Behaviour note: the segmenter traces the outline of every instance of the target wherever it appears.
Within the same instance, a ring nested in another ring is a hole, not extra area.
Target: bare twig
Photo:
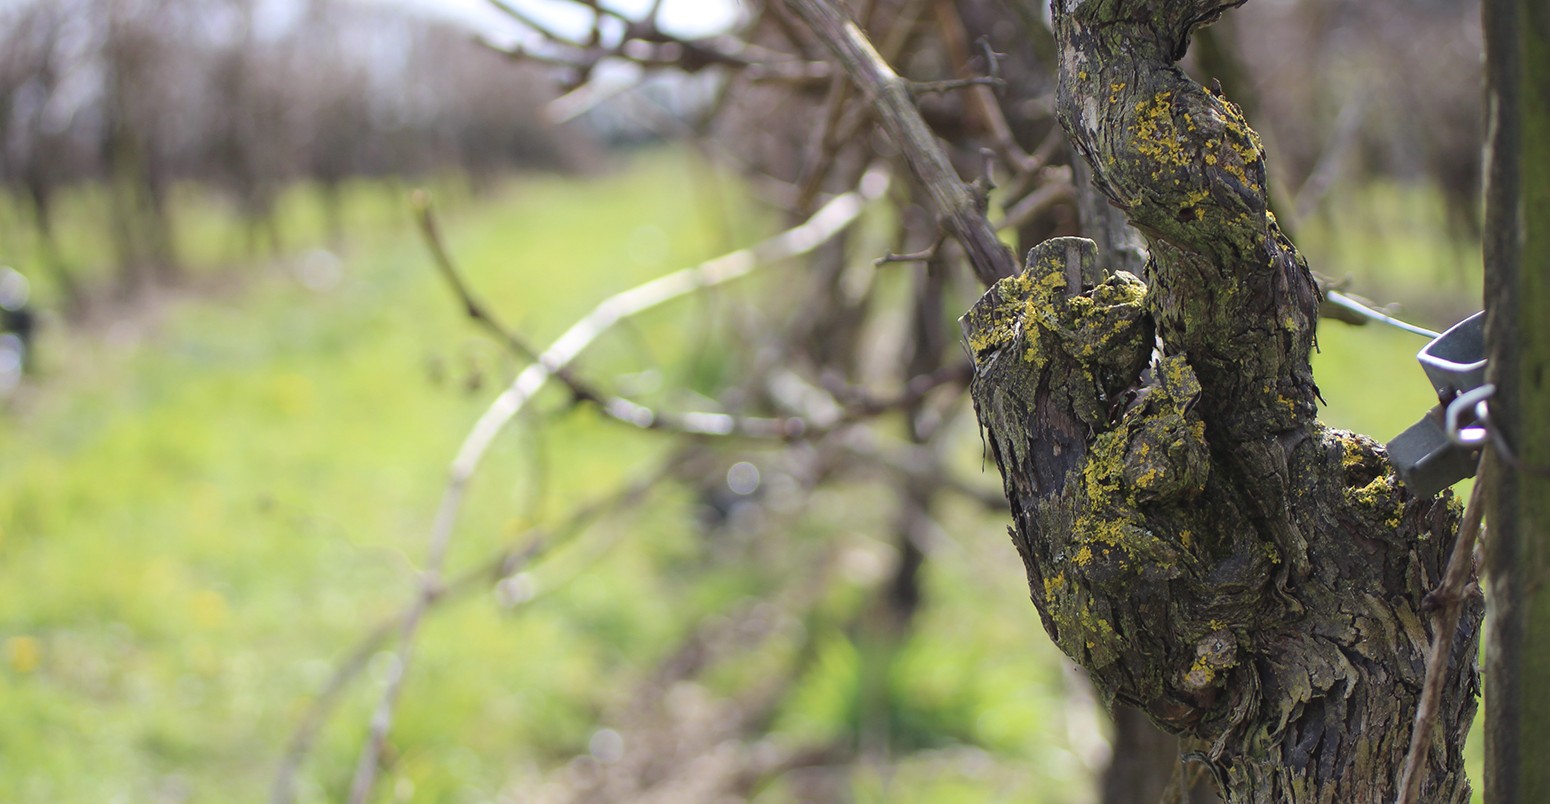
[[[1489,482],[1488,469],[1491,462],[1482,454],[1477,477],[1440,584],[1427,596],[1425,604],[1432,607],[1432,640],[1426,663],[1425,678],[1407,754],[1400,778],[1400,791],[1396,804],[1415,804],[1419,799],[1421,783],[1427,774],[1423,771],[1430,746],[1460,612],[1474,574],[1474,546],[1480,532],[1485,498]]]
[[[831,79],[834,73],[832,68],[827,62],[785,61],[781,62],[754,64],[742,71],[742,76],[749,81],[767,83],[783,83],[800,87],[824,83]]]
[[[569,366],[544,364],[554,378],[566,386],[576,400],[592,404],[608,418],[639,428],[700,436],[730,436],[787,440],[824,435],[838,427],[915,404],[934,389],[946,385],[966,386],[973,369],[965,362],[911,378],[901,393],[884,399],[855,388],[824,387],[840,401],[844,412],[832,422],[811,423],[801,417],[749,417],[716,412],[668,412],[656,410],[622,397],[609,395],[578,377]],[[546,356],[538,354],[524,339],[500,323],[472,291],[445,246],[429,197],[422,189],[411,194],[411,204],[436,267],[456,296],[469,317],[518,357],[543,364]],[[887,255],[876,262],[899,262],[925,259],[941,244],[941,236],[929,251],[914,255]]]
[[[857,86],[864,92],[881,124],[902,153],[912,173],[926,192],[929,208],[947,230],[963,245],[976,276],[987,285],[1016,272],[1016,261],[1009,249],[1000,242],[970,188],[958,175],[914,104],[908,81],[899,76],[874,48],[865,35],[831,0],[784,0],[822,41]]]
[[[985,127],[1000,155],[1014,175],[1027,176],[1039,170],[1047,159],[1038,159],[1031,155],[1018,144],[992,87],[1000,88],[1006,85],[1002,83],[976,87],[968,94],[972,109]],[[955,3],[939,0],[933,7],[942,32],[944,42],[962,71],[968,72],[968,50],[967,35]],[[986,74],[1000,81],[998,56],[984,38],[976,41],[986,61]]]
[[[563,35],[513,4],[504,0],[486,0],[493,8],[503,13],[519,24],[546,39],[573,47],[580,48],[585,47],[583,42]]]
[[[715,66],[737,69],[759,68],[765,75],[803,76],[810,68],[807,63],[732,36],[720,35],[689,39],[676,36],[659,27],[655,9],[640,20],[598,3],[578,2],[594,12],[594,22],[586,40],[567,36],[506,0],[486,0],[494,7],[537,35],[552,52],[539,52],[527,47],[504,48],[485,43],[513,58],[530,59],[572,68],[579,71],[583,84],[600,63],[611,58],[631,61],[648,68],[672,68],[691,74]],[[615,45],[603,46],[601,22],[605,17],[623,24],[624,31]]]
[[[1296,191],[1292,203],[1292,211],[1299,220],[1305,220],[1315,211],[1319,204],[1342,176],[1347,158],[1356,145],[1360,133],[1363,113],[1370,108],[1365,91],[1357,90],[1342,107],[1334,124],[1334,130],[1322,153],[1303,183]]]
[[[1058,204],[1074,202],[1076,198],[1075,187],[1068,178],[1064,180],[1056,180],[1048,181],[1019,200],[1006,211],[1004,217],[994,224],[997,230],[1003,231],[1018,228]]]
[[[925,262],[935,257],[945,239],[945,232],[940,232],[930,245],[923,249],[912,252],[896,253],[888,250],[883,256],[874,260],[874,265],[879,266],[895,263],[906,263]]]
[[[973,365],[966,360],[911,377],[899,393],[887,396],[879,396],[863,389],[834,382],[824,382],[823,386],[845,409],[846,415],[859,418],[889,410],[904,408],[917,404],[938,388],[949,386],[959,389],[966,386],[973,376]]]
[[[446,248],[433,210],[429,193],[423,189],[415,189],[410,196],[411,208],[437,270],[457,297],[467,316],[518,357],[530,361],[540,361],[542,356],[529,344],[512,330],[502,325],[481,301],[475,297]],[[568,387],[577,398],[595,401],[601,398],[599,394],[573,375],[568,368],[550,365],[549,370]]]
[[[902,253],[895,253],[891,251],[885,252],[883,256],[874,259],[874,265],[878,267],[891,264],[922,263],[934,258],[941,242],[939,239],[927,248],[918,251]]]
[[[607,417],[638,428],[704,436],[738,436],[756,438],[793,438],[803,435],[808,429],[804,421],[794,418],[739,417],[713,412],[662,412],[621,397],[607,394],[581,379],[568,366],[545,364],[545,368],[570,391],[574,399],[592,404]],[[411,196],[411,204],[426,244],[433,256],[438,271],[453,291],[469,317],[519,358],[544,364],[545,358],[511,329],[502,325],[473,294],[446,248],[427,193],[417,189]]]
[[[388,680],[372,720],[351,787],[350,801],[355,804],[365,801],[374,787],[384,746],[412,656],[414,641],[424,613],[445,590],[441,577],[444,561],[469,483],[493,440],[560,369],[566,367],[601,335],[619,321],[701,289],[744,277],[760,266],[805,254],[854,223],[868,204],[887,192],[887,175],[878,169],[864,176],[857,190],[834,198],[802,224],[745,249],[675,272],[605,299],[594,310],[567,330],[494,401],[469,433],[451,465],[449,478],[430,533],[427,558],[416,599],[402,623],[398,653],[389,669]]]
[[[271,793],[271,803],[284,804],[294,801],[296,777],[315,743],[318,735],[349,686],[366,668],[370,661],[403,625],[404,612],[399,612],[378,625],[360,639],[357,645],[335,669],[323,688],[308,706],[290,739],[275,778]]]
[[[799,215],[811,208],[814,199],[846,143],[853,142],[863,127],[872,121],[868,106],[850,103],[853,84],[844,74],[831,68],[832,82],[827,93],[819,136],[812,138],[809,155],[803,159],[803,171],[798,183],[800,189],[795,209]],[[880,48],[882,57],[886,61],[896,58],[909,42],[909,35],[919,15],[920,0],[912,0],[896,11],[891,27]],[[866,23],[871,23],[878,0],[867,0],[859,11],[859,19]],[[769,8],[784,8],[778,2]]]
[[[999,489],[974,483],[951,472],[943,470],[934,463],[934,457],[920,446],[882,443],[868,431],[855,430],[838,445],[842,451],[861,460],[866,470],[885,470],[890,476],[899,476],[935,485],[944,491],[952,492],[976,503],[987,511],[1006,513],[1009,504]]]
[[[551,550],[584,531],[606,514],[634,504],[661,481],[672,475],[688,454],[679,450],[656,468],[604,497],[575,509],[564,521],[550,528],[534,528],[513,539],[487,559],[453,579],[431,605],[443,603],[511,577]],[[370,661],[402,628],[420,602],[416,600],[380,623],[363,637],[338,666],[303,715],[289,743],[272,787],[271,800],[277,804],[287,804],[295,799],[295,780],[318,735],[345,692],[367,667]]]
[[[978,87],[1003,87],[1007,85],[1003,79],[993,76],[972,76],[974,77],[928,81],[912,81],[907,85],[913,94],[943,93]]]
[[[808,145],[808,154],[802,161],[802,171],[797,181],[798,193],[795,207],[799,212],[810,208],[840,149],[838,144],[843,142],[839,128],[842,113],[846,108],[850,93],[851,85],[842,75],[834,74],[831,79],[825,98],[818,131]]]

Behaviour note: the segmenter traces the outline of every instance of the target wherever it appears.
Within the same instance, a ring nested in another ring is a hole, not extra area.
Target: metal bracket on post
[[[1485,440],[1486,401],[1496,389],[1485,382],[1486,359],[1483,312],[1463,320],[1433,340],[1416,356],[1438,394],[1440,404],[1387,444],[1387,451],[1401,478],[1413,493],[1425,497],[1432,496],[1459,481],[1475,475],[1479,451]]]

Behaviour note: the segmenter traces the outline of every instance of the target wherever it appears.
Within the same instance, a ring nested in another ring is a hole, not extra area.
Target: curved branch
[[[389,670],[388,681],[371,720],[369,734],[359,755],[349,801],[367,801],[376,780],[381,753],[386,743],[423,615],[445,591],[442,579],[443,565],[469,484],[489,447],[503,430],[546,385],[551,377],[565,368],[600,336],[619,321],[696,291],[746,276],[758,267],[805,254],[852,225],[869,203],[887,193],[887,174],[875,170],[862,177],[859,189],[835,197],[801,224],[755,245],[667,275],[609,297],[568,329],[498,396],[469,432],[452,463],[449,477],[431,529],[427,556],[416,599],[403,620],[395,659]]]
[[[962,244],[977,277],[987,285],[1014,273],[1016,262],[1009,248],[1000,241],[984,213],[983,205],[970,186],[960,178],[934,135],[915,106],[910,83],[896,73],[871,44],[863,32],[830,0],[783,0],[802,19],[832,53],[852,82],[864,92],[881,125],[904,157],[940,224]]]

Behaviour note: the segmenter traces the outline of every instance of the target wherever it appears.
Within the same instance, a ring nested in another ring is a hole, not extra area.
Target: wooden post
[[[1516,462],[1495,451],[1497,485],[1486,517],[1490,525],[1487,558],[1492,616],[1486,651],[1486,799],[1494,804],[1550,800],[1550,691],[1542,681],[1550,660],[1550,477],[1541,468],[1550,465],[1550,257],[1550,7],[1541,0],[1486,0],[1483,6],[1487,58],[1489,129],[1484,253],[1486,272],[1487,333],[1492,380],[1499,389],[1492,405],[1493,422],[1516,455]]]

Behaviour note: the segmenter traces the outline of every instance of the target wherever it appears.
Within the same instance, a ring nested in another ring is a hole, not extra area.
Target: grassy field
[[[467,428],[516,366],[465,322],[432,272],[397,194],[361,187],[355,234],[338,258],[304,251],[246,272],[222,291],[178,294],[81,331],[46,331],[38,380],[0,419],[0,802],[262,800],[293,728],[350,644],[410,598],[447,464]],[[514,608],[485,595],[447,605],[428,621],[393,736],[383,800],[483,801],[586,752],[606,713],[692,624],[782,587],[795,564],[774,546],[763,568],[718,567],[694,527],[695,499],[685,484],[670,485],[643,505],[609,519],[533,571],[538,599]],[[861,769],[851,780],[858,801],[1085,801],[1091,796],[1091,706],[1070,703],[1058,655],[1041,632],[1000,523],[964,506],[943,511],[948,543],[930,562],[927,608],[890,677],[899,729],[919,731],[929,749],[899,757],[888,775]],[[709,197],[679,156],[659,153],[634,160],[630,169],[590,179],[524,178],[447,213],[447,240],[474,284],[512,323],[542,342],[607,294],[753,239],[769,227],[736,193]],[[500,442],[475,486],[450,559],[453,568],[469,567],[520,534],[662,459],[664,443],[567,408],[558,392],[538,404],[543,414]],[[1430,392],[1412,357],[1420,339],[1396,331],[1325,326],[1317,368],[1331,422],[1387,439],[1427,408]],[[772,727],[775,740],[823,739],[854,729],[866,654],[834,621],[804,622],[818,656]],[[851,608],[878,557],[890,510],[878,489],[847,488],[820,495],[783,535],[796,553],[827,542],[841,545],[856,576],[826,610]],[[718,357],[683,319],[691,301],[645,319],[586,361],[602,377],[659,361],[663,384],[712,384]],[[340,799],[388,663],[380,655],[325,730],[301,781],[303,801]],[[224,238],[213,215],[186,234],[202,264],[220,264]],[[296,244],[316,241],[322,228],[304,196],[285,207]],[[73,261],[92,262],[86,213],[71,214]],[[776,274],[725,292],[746,301],[781,280]],[[966,425],[961,460],[979,471],[978,441]],[[1337,237],[1313,233],[1333,260],[1348,254]],[[741,683],[734,666],[720,684]]]

